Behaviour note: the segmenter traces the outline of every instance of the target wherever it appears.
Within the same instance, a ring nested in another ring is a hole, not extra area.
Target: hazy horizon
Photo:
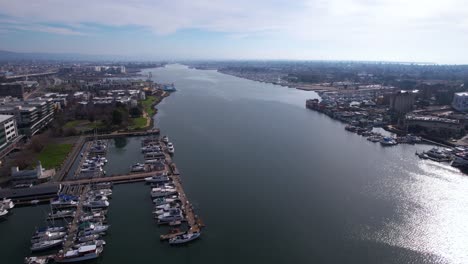
[[[445,64],[468,64],[468,54],[464,52],[468,42],[468,8],[459,0],[435,1],[369,0],[304,0],[291,2],[282,0],[236,1],[170,1],[164,0],[112,1],[108,0],[69,2],[50,0],[29,1],[25,0],[8,1],[0,0],[0,50],[16,52],[71,53],[91,55],[118,56],[137,59],[184,60],[302,60],[351,61],[418,62]]]

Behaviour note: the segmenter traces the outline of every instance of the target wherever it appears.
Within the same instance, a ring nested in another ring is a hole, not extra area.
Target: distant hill
[[[24,52],[15,52],[0,50],[0,61],[18,61],[41,60],[68,61],[92,61],[115,60],[129,60],[130,58],[125,57],[121,56],[105,55],[95,55],[72,53],[38,53],[30,52],[32,53],[27,52],[23,53]]]

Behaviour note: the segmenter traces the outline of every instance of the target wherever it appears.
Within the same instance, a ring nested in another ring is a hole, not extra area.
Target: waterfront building
[[[44,128],[53,120],[54,114],[54,103],[52,99],[35,98],[30,100],[25,101],[13,100],[5,100],[1,103],[0,108],[0,114],[4,114],[11,115],[15,116],[18,129],[20,134],[30,137],[32,136]]]
[[[19,139],[15,116],[11,115],[0,115],[0,157],[2,157],[9,153],[12,149],[11,146],[15,144],[18,140]]]
[[[392,95],[390,98],[390,109],[396,112],[396,113],[403,114],[410,112],[413,108],[415,101],[416,95],[418,94],[418,90],[400,90]]]
[[[445,138],[464,135],[464,124],[461,120],[457,120],[438,117],[432,116],[426,116],[406,115],[405,122],[406,127],[409,131],[424,132],[428,135],[440,137]]]
[[[455,93],[453,99],[452,103],[452,107],[458,111],[464,112],[468,111],[468,92],[461,92],[459,93]]]

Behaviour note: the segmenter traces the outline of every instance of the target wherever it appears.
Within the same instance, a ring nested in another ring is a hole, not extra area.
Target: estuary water
[[[163,68],[148,69],[156,82],[174,83],[178,91],[165,98],[158,108],[155,124],[174,143],[176,152],[174,158],[180,171],[186,193],[206,225],[200,240],[182,247],[173,247],[159,241],[159,235],[167,232],[167,228],[157,227],[152,218],[149,187],[139,183],[115,186],[108,217],[111,227],[103,256],[96,263],[360,263],[468,263],[468,178],[449,165],[422,160],[415,156],[415,152],[430,149],[428,145],[400,145],[393,147],[382,147],[344,129],[344,124],[305,108],[305,99],[317,97],[315,93],[242,79],[212,71],[191,69],[181,65],[169,65]],[[0,223],[0,256],[19,264],[28,251],[30,234],[36,225],[44,219],[43,207],[16,209],[6,221]],[[126,141],[112,142],[107,172],[120,173],[139,160],[139,138],[130,138]]]

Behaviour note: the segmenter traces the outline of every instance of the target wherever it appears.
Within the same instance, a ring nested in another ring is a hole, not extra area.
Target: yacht
[[[96,195],[111,196],[112,194],[112,190],[110,189],[101,189],[99,190],[92,190],[87,193],[90,195]]]
[[[48,240],[42,241],[32,244],[31,249],[32,252],[34,252],[46,250],[54,248],[62,245],[63,241],[62,239],[58,239],[54,240]]]
[[[152,212],[157,215],[162,215],[166,213],[176,214],[180,214],[181,212],[182,211],[178,208],[172,207],[168,207],[170,208],[166,208],[160,209],[159,210]]]
[[[178,197],[176,196],[171,196],[173,197],[163,198],[157,198],[153,200],[153,204],[154,202],[155,206],[158,206],[168,204],[173,202],[180,201]]]
[[[84,203],[83,206],[87,208],[107,208],[109,206],[109,202],[106,200],[96,200],[94,201],[89,201]]]
[[[59,199],[51,201],[51,205],[58,207],[76,207],[78,204],[78,202],[73,200],[68,200],[60,199],[59,197]]]
[[[4,198],[3,201],[0,202],[0,204],[2,204],[5,209],[9,210],[13,209],[15,205],[11,199]]]
[[[174,237],[169,240],[169,244],[174,245],[178,244],[182,244],[187,243],[196,239],[200,237],[200,233],[199,232],[195,232],[193,233],[188,233]]]
[[[168,177],[164,175],[159,175],[161,176],[154,176],[145,178],[145,182],[150,183],[165,183],[170,181],[169,177]]]
[[[32,244],[33,243],[37,243],[39,242],[46,241],[55,240],[64,238],[66,236],[66,232],[45,232],[47,233],[38,234],[34,235],[31,239]]]
[[[169,140],[168,136],[163,136],[162,139],[163,142],[168,143],[169,141]]]
[[[168,150],[167,148],[169,154],[174,154],[175,150],[173,146],[169,147],[168,146]]]
[[[44,233],[49,232],[61,232],[65,231],[66,228],[62,226],[58,226],[60,227],[46,227],[38,228],[35,233],[36,234]]]
[[[49,219],[62,218],[74,217],[75,213],[75,211],[71,210],[60,210],[62,211],[57,211],[54,213],[49,213]]]
[[[152,198],[156,198],[170,196],[178,193],[177,192],[175,189],[169,189],[153,188],[151,191],[151,196]]]
[[[145,171],[145,165],[140,163],[136,163],[136,164],[132,166],[131,171],[132,172],[141,172]]]
[[[79,247],[93,245],[99,246],[103,246],[107,244],[106,243],[104,240],[94,240],[92,241],[91,241],[80,243],[73,245],[73,248],[78,249]]]
[[[54,260],[58,263],[67,263],[78,262],[93,259],[95,259],[99,257],[103,250],[103,246],[98,246],[94,244],[95,245],[90,245],[79,247],[78,249],[70,250],[58,254]]]
[[[446,152],[437,148],[433,148],[428,151],[425,152],[426,155],[433,158],[442,159],[449,159],[450,157],[450,155]]]
[[[455,167],[463,168],[467,168],[468,166],[468,153],[457,153],[459,154],[455,154],[454,159],[451,165]]]
[[[162,222],[168,222],[179,221],[183,220],[183,216],[181,212],[179,210],[179,213],[174,213],[168,212],[164,213],[161,215],[157,216],[157,219]]]
[[[95,234],[91,235],[78,237],[78,242],[83,243],[83,242],[87,242],[97,240],[101,237],[99,234]]]
[[[162,210],[168,210],[172,208],[178,208],[180,207],[180,203],[179,203],[171,202],[173,203],[169,203],[161,205],[155,206],[155,209]]]
[[[390,137],[384,137],[380,140],[380,144],[383,146],[393,146],[399,144],[395,141],[396,140]]]
[[[85,228],[81,231],[79,232],[79,236],[88,236],[90,235],[103,233],[107,231],[109,227],[108,225],[90,225],[89,227]]]
[[[0,218],[4,217],[8,214],[8,210],[3,207],[4,206],[0,206]]]

